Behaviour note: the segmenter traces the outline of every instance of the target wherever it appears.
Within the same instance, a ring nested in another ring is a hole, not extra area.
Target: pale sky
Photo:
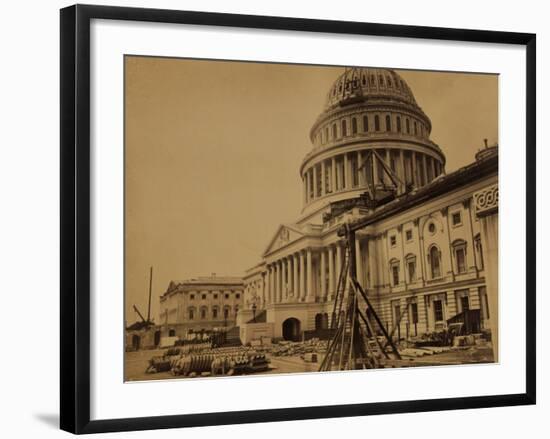
[[[309,129],[322,110],[326,93],[334,81],[343,71],[343,67],[328,67],[136,57],[126,57],[126,146],[126,318],[129,324],[137,319],[132,308],[133,303],[145,314],[147,305],[149,267],[154,266],[152,315],[157,321],[158,299],[173,278],[177,280],[212,274],[240,276],[248,268],[259,262],[262,254],[279,224],[294,221],[301,211],[302,187],[298,171],[303,157],[310,150]],[[482,147],[484,137],[492,144],[498,140],[498,77],[494,75],[409,71],[400,70],[399,74],[408,82],[418,103],[432,121],[431,139],[440,146],[447,158],[446,171],[450,172],[473,161],[475,152]]]

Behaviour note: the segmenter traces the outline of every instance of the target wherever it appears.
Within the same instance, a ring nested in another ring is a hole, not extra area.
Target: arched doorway
[[[283,322],[282,327],[283,339],[291,341],[300,341],[300,321],[295,318],[288,318]]]

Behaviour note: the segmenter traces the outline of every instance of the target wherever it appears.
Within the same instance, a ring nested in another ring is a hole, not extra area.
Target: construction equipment
[[[137,313],[141,320],[135,322],[131,325],[126,328],[129,330],[136,330],[147,329],[152,326],[154,326],[154,322],[151,319],[151,307],[152,285],[153,271],[153,267],[150,267],[149,292],[147,317],[146,319],[135,304],[133,306],[134,311]]]
[[[378,331],[382,333],[387,345],[391,347],[391,353],[394,360],[400,360],[401,357],[393,341],[379,317],[367,295],[357,280],[356,271],[355,236],[355,230],[347,223],[339,233],[345,235],[345,252],[339,276],[331,321],[331,329],[335,329],[335,335],[329,343],[326,354],[320,366],[319,371],[345,370],[378,368],[383,366],[381,360],[386,359],[391,360],[390,356],[376,335]],[[374,321],[370,320],[361,310],[359,306],[360,298],[364,301],[370,310],[370,316]],[[375,342],[374,347],[369,340],[369,334],[373,337]]]

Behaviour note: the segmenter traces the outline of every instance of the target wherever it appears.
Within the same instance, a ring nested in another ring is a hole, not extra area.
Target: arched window
[[[386,125],[386,131],[391,131],[391,117],[390,115],[386,115],[385,119]]]
[[[372,75],[370,77],[371,86],[374,86],[375,84],[375,77],[376,76]]]
[[[230,307],[226,306],[225,308],[224,306],[224,319],[226,319],[230,317]]]
[[[377,115],[376,114],[374,119],[375,123],[375,131],[380,131],[380,125],[379,116]]]
[[[460,239],[452,242],[452,247],[454,259],[456,273],[459,274],[465,273],[467,271],[466,250],[466,242]]]
[[[347,122],[346,120],[342,120],[341,126],[342,130],[342,135],[343,137],[347,136]]]
[[[365,115],[363,117],[363,130],[364,132],[368,132],[369,130],[369,126],[368,117],[369,116]]]
[[[218,307],[214,306],[216,307],[213,307],[212,312],[212,317],[213,319],[217,319],[218,317]]]
[[[417,135],[417,124],[415,120],[414,125],[414,135]]]
[[[435,245],[430,248],[429,253],[429,260],[431,268],[431,275],[432,279],[435,279],[441,277],[441,267],[440,252],[438,248]]]
[[[406,130],[407,134],[410,134],[410,122],[408,118],[406,120]]]
[[[327,126],[325,129],[325,142],[326,144],[329,140],[329,129]]]
[[[202,307],[200,310],[200,316],[201,320],[205,320],[207,317],[207,309],[206,307]]]
[[[396,128],[397,132],[401,132],[401,117],[399,116],[397,116],[396,121]]]
[[[392,82],[390,77],[388,77],[386,78],[387,86],[391,88],[392,86]]]
[[[384,85],[384,79],[382,75],[379,75],[379,85],[382,86]]]
[[[332,138],[335,139],[337,138],[337,125],[335,124],[333,124],[332,129]]]
[[[357,120],[355,117],[351,119],[352,130],[352,134],[354,135],[357,134]]]
[[[366,84],[366,79],[364,75],[362,77],[362,85],[365,86]]]
[[[194,320],[194,316],[195,312],[194,308],[189,308],[188,311],[188,319],[190,320]]]

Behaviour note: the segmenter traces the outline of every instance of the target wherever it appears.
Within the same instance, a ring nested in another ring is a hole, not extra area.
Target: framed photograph
[[[61,10],[61,428],[74,433],[86,433],[535,404],[535,40],[533,34],[197,12],[77,5]]]

